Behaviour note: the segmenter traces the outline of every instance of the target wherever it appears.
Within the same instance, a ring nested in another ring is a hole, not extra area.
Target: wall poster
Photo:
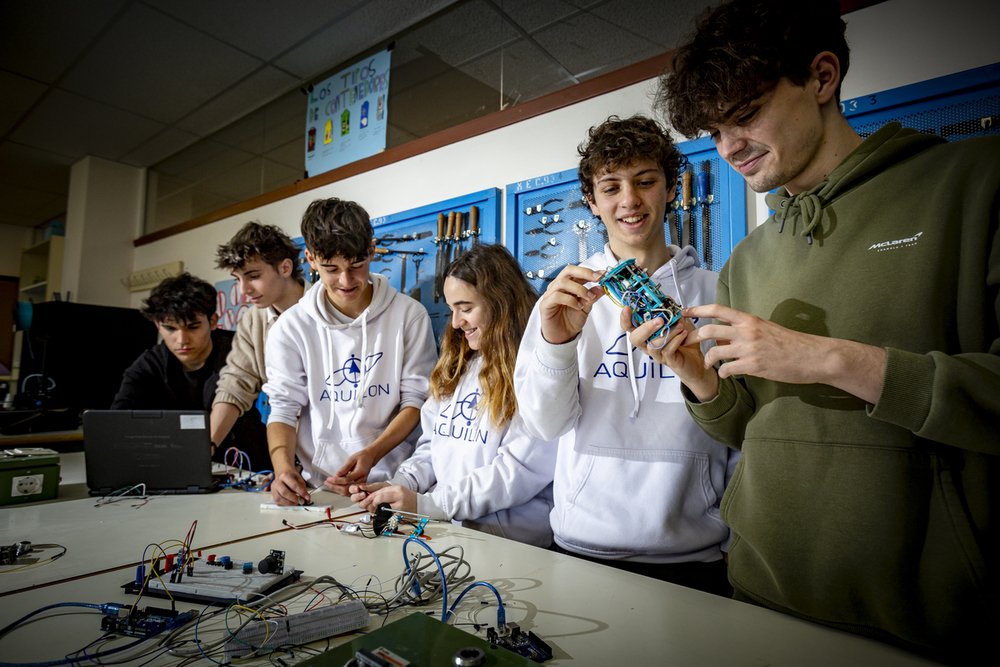
[[[309,176],[314,176],[383,151],[386,145],[387,105],[391,51],[386,50],[359,62],[315,85],[309,94],[306,131],[305,160],[306,171]]]

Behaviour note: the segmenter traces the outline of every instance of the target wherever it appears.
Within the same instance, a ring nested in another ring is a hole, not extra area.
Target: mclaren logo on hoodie
[[[920,237],[922,236],[922,232],[920,232],[911,237],[877,243],[870,246],[868,250],[874,250],[881,252],[888,250],[894,250],[915,245]]]

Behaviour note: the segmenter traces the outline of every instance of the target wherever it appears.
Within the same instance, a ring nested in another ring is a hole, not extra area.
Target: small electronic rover
[[[631,322],[636,327],[657,317],[662,317],[666,324],[646,340],[667,335],[672,327],[681,317],[681,308],[675,301],[661,292],[658,285],[653,284],[643,268],[635,266],[635,259],[624,259],[614,267],[609,269],[599,283],[614,303],[621,308],[628,306],[632,311]]]

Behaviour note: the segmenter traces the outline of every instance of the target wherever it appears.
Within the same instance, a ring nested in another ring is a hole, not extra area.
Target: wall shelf
[[[54,294],[61,291],[61,284],[64,244],[64,236],[54,236],[22,251],[19,281],[19,295],[33,302],[51,301]]]

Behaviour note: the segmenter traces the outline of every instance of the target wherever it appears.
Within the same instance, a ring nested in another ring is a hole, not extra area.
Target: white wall
[[[98,158],[89,156],[72,165],[67,205],[66,234],[61,292],[72,294],[72,301],[100,305],[126,307],[131,305],[130,291],[120,283],[132,271],[134,250],[132,241],[139,232],[144,205],[145,170]]]
[[[20,270],[20,256],[22,250],[32,245],[33,229],[28,227],[0,224],[0,275],[11,276],[19,276]]]
[[[246,221],[255,220],[280,226],[292,237],[301,236],[299,226],[302,214],[312,200],[333,196],[359,202],[375,218],[494,187],[504,188],[507,184],[576,167],[578,163],[576,149],[588,128],[612,114],[625,116],[640,112],[648,113],[654,82],[648,81],[483,135],[368,172],[181,234],[135,249],[135,270],[178,260],[184,260],[186,270],[213,283],[228,278],[228,273],[214,269],[215,246],[226,242]],[[148,293],[135,293],[132,304],[138,306]]]
[[[189,271],[213,283],[229,276],[214,269],[214,246],[226,242],[244,222],[255,219],[279,225],[294,237],[299,236],[299,218],[310,200],[332,196],[359,201],[375,218],[473,192],[575,167],[577,162],[575,150],[588,128],[613,113],[624,116],[637,112],[650,113],[650,95],[656,82],[649,81],[366,173],[175,236],[135,249],[134,270],[183,259]],[[844,100],[1000,61],[1000,13],[994,0],[890,0],[847,15],[848,38],[852,48],[852,64],[843,89]],[[751,198],[751,205],[760,220],[763,198],[758,202]],[[138,305],[146,293],[133,294],[132,305]]]

